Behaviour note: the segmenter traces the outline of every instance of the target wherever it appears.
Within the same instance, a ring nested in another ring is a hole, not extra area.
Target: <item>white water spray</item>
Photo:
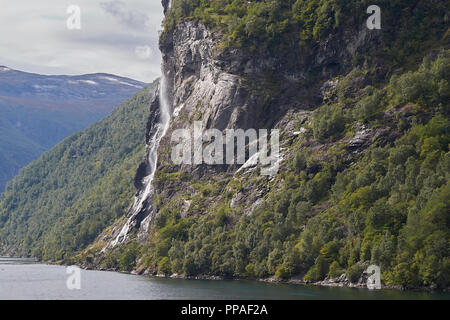
[[[153,184],[154,176],[157,168],[158,154],[158,150],[161,140],[165,135],[169,127],[171,116],[171,106],[168,97],[167,80],[163,70],[163,75],[161,79],[159,93],[159,105],[160,109],[159,122],[156,126],[156,130],[147,145],[148,150],[148,157],[149,175],[144,178],[143,183],[145,187],[144,191],[137,196],[136,196],[127,221],[116,238],[111,242],[110,247],[114,247],[118,244],[123,243],[126,239],[129,232],[137,215],[142,211],[147,200],[152,201],[154,191]]]

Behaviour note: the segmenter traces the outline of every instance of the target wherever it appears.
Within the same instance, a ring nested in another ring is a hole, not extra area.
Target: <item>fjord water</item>
[[[171,279],[159,279],[113,272],[93,271],[81,270],[81,290],[67,290],[66,282],[69,276],[66,272],[66,268],[62,266],[40,264],[31,259],[0,258],[0,299],[4,300],[15,299],[36,299],[40,300],[67,299],[103,299],[122,300],[135,299],[139,300],[176,299],[190,300],[219,299],[257,300],[262,299],[295,299],[299,300],[320,299],[450,299],[450,294],[440,293],[414,292],[405,292],[390,290],[371,291],[363,289],[339,288],[329,288],[310,286],[283,284],[275,284],[252,281],[215,281]]]

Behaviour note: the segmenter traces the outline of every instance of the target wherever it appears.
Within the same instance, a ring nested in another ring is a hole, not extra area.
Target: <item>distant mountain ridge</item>
[[[76,76],[60,75],[43,75],[15,70],[4,66],[0,66],[0,96],[28,98],[26,97],[36,98],[36,96],[43,100],[50,99],[59,99],[61,100],[69,98],[84,99],[96,99],[107,94],[112,94],[109,99],[121,97],[125,94],[129,94],[131,88],[141,90],[145,85],[145,83],[127,78],[104,73],[88,74]],[[107,91],[114,89],[118,91]]]
[[[103,73],[74,76],[60,75],[43,75],[15,70],[5,66],[0,66],[0,193],[4,189],[6,182],[16,175],[21,168],[63,139],[72,133],[83,129],[108,115],[112,110],[144,87],[145,83],[131,79]]]

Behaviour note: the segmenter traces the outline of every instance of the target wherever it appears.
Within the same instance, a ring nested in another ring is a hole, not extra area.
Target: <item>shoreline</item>
[[[441,290],[434,289],[427,287],[405,288],[399,285],[381,285],[381,289],[368,289],[366,282],[351,283],[347,280],[343,281],[325,280],[313,282],[303,280],[297,277],[290,278],[285,280],[272,277],[270,278],[247,278],[231,277],[229,278],[221,276],[200,275],[190,277],[183,274],[174,274],[170,275],[158,274],[153,274],[145,270],[122,271],[117,269],[105,268],[92,265],[82,265],[74,264],[83,270],[92,271],[115,272],[124,274],[145,276],[146,277],[156,279],[162,279],[160,278],[171,279],[198,280],[221,281],[253,281],[270,283],[275,284],[285,284],[322,287],[336,287],[341,288],[364,289],[369,291],[388,290],[418,292],[425,292],[430,293],[437,292],[441,292],[445,293],[450,292],[450,288],[446,288]],[[48,265],[71,266],[63,262],[43,261],[36,258],[13,257],[7,256],[0,256],[1,258],[22,259],[34,259],[36,263],[41,264]]]

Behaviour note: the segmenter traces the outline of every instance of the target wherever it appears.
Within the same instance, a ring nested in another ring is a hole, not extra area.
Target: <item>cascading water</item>
[[[147,145],[148,153],[148,160],[149,174],[144,178],[143,183],[145,189],[136,196],[132,207],[129,212],[127,221],[115,239],[110,243],[109,247],[114,247],[126,240],[130,230],[135,222],[137,215],[141,213],[144,209],[150,212],[152,208],[144,208],[144,205],[151,206],[151,202],[154,194],[153,181],[157,166],[158,156],[158,150],[161,140],[165,135],[169,127],[171,115],[171,107],[168,97],[167,80],[163,69],[163,75],[161,79],[159,91],[159,106],[160,110],[159,121],[156,125],[156,130]],[[149,222],[147,218],[144,223],[148,224]]]

